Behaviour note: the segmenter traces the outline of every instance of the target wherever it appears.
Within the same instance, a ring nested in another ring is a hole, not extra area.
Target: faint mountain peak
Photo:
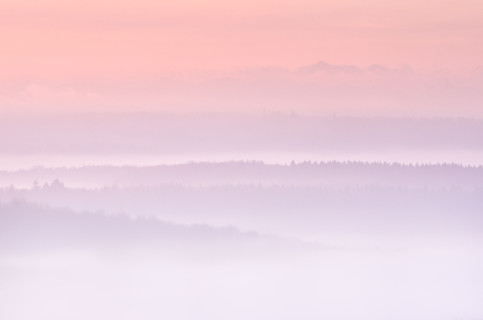
[[[391,71],[392,70],[382,65],[376,64],[374,64],[367,68],[367,71],[374,73],[378,73],[380,74],[387,73]]]
[[[479,66],[475,68],[470,71],[471,75],[478,76],[483,76],[483,66]]]
[[[361,75],[365,71],[358,67],[351,65],[333,65],[328,63],[324,61],[320,61],[310,65],[304,66],[298,69],[298,72],[308,74],[324,73],[327,74],[342,74]]]

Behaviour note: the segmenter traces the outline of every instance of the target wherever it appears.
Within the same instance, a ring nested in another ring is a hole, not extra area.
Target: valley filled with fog
[[[356,161],[310,161],[269,164],[259,160],[244,160],[147,165],[126,165],[38,166],[25,169],[0,171],[0,317],[7,319],[156,319],[297,319],[477,319],[482,316],[480,302],[483,297],[483,279],[480,271],[483,267],[483,216],[483,167],[448,163],[399,163]]]

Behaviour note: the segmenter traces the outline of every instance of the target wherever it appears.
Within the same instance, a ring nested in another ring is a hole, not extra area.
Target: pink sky
[[[466,0],[452,1],[394,1],[366,0],[318,1],[312,0],[290,1],[259,0],[255,1],[174,0],[162,1],[145,0],[131,1],[89,0],[82,1],[28,0],[1,0],[0,7],[2,49],[0,55],[0,66],[4,77],[89,77],[93,76],[112,77],[123,75],[153,74],[176,70],[197,69],[220,69],[269,66],[294,67],[321,60],[337,64],[353,64],[363,66],[378,64],[397,66],[405,64],[420,68],[470,68],[482,65],[483,47],[483,2]]]
[[[28,105],[35,106],[81,104],[86,106],[103,104],[115,106],[126,100],[126,92],[131,92],[129,99],[144,104],[176,104],[180,97],[169,97],[165,87],[163,97],[138,92],[139,87],[152,86],[153,79],[170,76],[174,72],[185,74],[184,81],[194,81],[193,70],[198,74],[237,74],[246,70],[275,67],[293,71],[321,60],[334,65],[352,65],[364,68],[377,64],[397,69],[408,66],[431,75],[422,82],[431,83],[430,88],[439,88],[441,79],[446,80],[446,74],[432,74],[442,69],[466,75],[483,64],[483,2],[470,0],[448,1],[404,1],[360,0],[322,1],[310,0],[290,1],[259,0],[255,1],[187,0],[156,1],[152,0],[125,1],[101,0],[67,1],[51,0],[0,0],[0,36],[2,49],[0,53],[0,109]],[[460,90],[469,84],[472,103],[477,104],[472,94],[480,89],[482,77],[478,75],[476,80],[467,79],[454,85]],[[193,97],[193,103],[208,104],[219,100],[216,89],[209,99]],[[415,83],[407,78],[392,83],[398,87],[402,82]],[[356,81],[370,86],[370,80],[365,77]],[[258,76],[248,81],[256,87],[260,80]],[[178,86],[174,94],[187,92]],[[270,77],[277,78],[275,82],[284,81],[274,73]],[[426,95],[425,89],[413,96]],[[465,90],[455,95],[468,96]]]

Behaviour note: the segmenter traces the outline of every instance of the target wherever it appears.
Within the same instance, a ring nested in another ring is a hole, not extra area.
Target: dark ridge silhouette
[[[0,171],[0,186],[17,185],[27,187],[36,186],[59,179],[69,186],[98,187],[115,185],[124,186],[160,185],[169,183],[195,186],[204,185],[249,184],[274,185],[316,185],[337,187],[374,185],[387,186],[399,186],[411,188],[419,188],[423,187],[434,188],[452,187],[473,188],[483,186],[483,167],[471,167],[452,164],[430,165],[403,165],[395,163],[333,162],[306,162],[283,165],[266,164],[262,162],[233,162],[218,163],[193,163],[174,165],[164,165],[139,167],[133,166],[90,166],[67,168],[48,168],[38,167],[27,170],[11,171]]]
[[[5,115],[0,118],[0,149],[3,154],[41,153],[70,154],[104,154],[131,153],[166,154],[274,152],[360,152],[406,150],[481,150],[483,146],[483,129],[483,119],[421,118],[375,118],[302,116],[274,114],[255,115],[243,114],[194,114],[186,115],[137,113],[131,114],[107,114],[24,115]]]
[[[124,215],[108,215],[98,212],[90,212],[86,211],[78,212],[66,209],[35,205],[21,200],[17,200],[7,204],[0,203],[0,252],[38,252],[63,250],[70,251],[82,250],[103,251],[117,253],[145,250],[161,254],[198,256],[218,254],[224,256],[246,256],[264,254],[273,254],[298,250],[314,250],[320,247],[313,244],[303,243],[294,240],[284,239],[273,236],[263,236],[254,232],[242,232],[233,227],[216,228],[201,224],[188,226],[183,226],[161,221],[157,219],[138,216],[134,219]]]
[[[468,190],[459,188],[429,189],[413,189],[398,187],[380,187],[376,186],[333,188],[314,186],[275,186],[267,187],[252,185],[201,187],[191,187],[176,185],[166,185],[154,187],[111,187],[92,190],[67,188],[57,180],[48,185],[32,189],[23,189],[7,188],[0,189],[0,200],[6,202],[18,199],[59,207],[67,207],[77,210],[87,210],[91,211],[104,210],[109,213],[124,212],[132,215],[155,216],[165,220],[187,223],[206,223],[214,225],[233,225],[241,228],[267,232],[279,232],[283,234],[323,234],[327,232],[358,233],[400,232],[405,233],[479,233],[483,225],[483,188]]]

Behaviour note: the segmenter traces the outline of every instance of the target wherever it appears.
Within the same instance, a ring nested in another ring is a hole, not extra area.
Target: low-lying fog
[[[98,319],[371,319],[480,319],[483,315],[481,304],[483,297],[483,255],[481,238],[459,234],[443,237],[431,236],[391,248],[347,247],[305,242],[295,239],[241,232],[234,228],[220,228],[204,226],[179,226],[152,219],[134,219],[122,216],[105,216],[100,213],[74,212],[18,202],[1,206],[0,285],[0,318],[25,320]],[[379,236],[381,244],[391,237]]]

